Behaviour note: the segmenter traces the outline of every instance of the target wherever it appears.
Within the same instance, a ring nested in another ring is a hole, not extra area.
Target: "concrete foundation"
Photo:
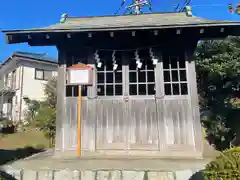
[[[179,180],[202,179],[202,175],[199,175],[194,178],[191,176],[196,172],[194,172],[190,170],[185,170],[173,172],[149,171],[133,171],[121,170],[123,171],[117,170],[110,170],[88,171],[80,171],[76,170],[72,171],[71,170],[53,171],[33,171],[29,170],[19,171],[13,170],[15,171],[9,170],[9,172],[15,179],[20,180]]]
[[[58,157],[52,156],[52,151],[47,151],[33,156],[27,159],[19,160],[1,167],[5,172],[13,176],[17,180],[179,180],[198,179],[202,179],[200,174],[192,177],[195,173],[203,169],[210,159],[191,158],[187,159],[167,158],[145,157],[147,158],[139,157],[89,157],[84,157],[80,158],[74,157]]]

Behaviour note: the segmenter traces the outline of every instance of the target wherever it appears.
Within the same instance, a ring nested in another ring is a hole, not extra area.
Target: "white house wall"
[[[1,101],[0,105],[1,103],[0,107],[2,110],[3,116],[8,118],[11,119],[12,119],[11,114],[12,108],[12,104],[10,100],[9,102],[9,98],[12,98],[8,96],[4,96],[3,98],[2,96],[0,101]]]
[[[56,75],[57,66],[43,64],[41,63],[36,63],[32,64],[23,64],[25,65],[24,67],[22,66],[24,68],[23,73],[23,80],[22,97],[27,97],[32,100],[34,100],[41,101],[45,99],[44,88],[47,82],[48,81],[42,80],[36,80],[35,77],[35,68],[36,68],[53,71],[53,75]],[[24,119],[24,117],[27,107],[27,106],[23,99],[22,102],[22,112],[21,119]]]
[[[44,95],[44,85],[48,82],[44,80],[36,80],[35,77],[35,68],[42,69],[50,71],[52,71],[52,76],[57,76],[57,64],[50,63],[46,62],[36,62],[35,60],[31,61],[24,60],[20,60],[16,63],[15,59],[11,61],[8,63],[14,64],[16,64],[9,69],[10,68],[4,68],[6,67],[10,67],[8,66],[3,67],[1,72],[0,72],[2,77],[4,77],[7,73],[10,77],[12,72],[12,71],[16,70],[16,83],[15,94],[12,99],[12,120],[18,122],[19,118],[24,119],[25,117],[27,107],[23,99],[23,97],[27,97],[30,99],[38,100],[39,101],[44,100],[45,96]],[[5,104],[8,102],[4,102],[3,106],[1,107],[0,108],[6,112],[9,106],[9,105]],[[22,78],[22,74],[23,72],[23,76]]]
[[[21,67],[18,66],[20,65],[15,62],[17,61],[12,60],[12,61],[8,63],[12,63],[12,62],[16,65],[14,66],[9,66],[7,67],[12,67],[12,69],[10,68],[6,68],[4,67],[1,72],[1,75],[5,82],[6,81],[5,76],[7,73],[10,78],[12,74],[12,71],[16,70],[16,85],[14,91],[15,89],[15,95],[13,96],[4,96],[4,100],[3,105],[1,108],[4,114],[9,113],[11,113],[10,117],[8,118],[14,121],[15,121],[19,119],[19,112],[20,108],[19,104],[20,98],[20,90],[21,78],[20,80],[21,74]],[[8,102],[9,97],[10,99],[12,98],[11,102],[11,106]],[[10,88],[11,84],[10,81],[8,81],[7,86],[9,86]],[[11,112],[10,111],[11,109]]]

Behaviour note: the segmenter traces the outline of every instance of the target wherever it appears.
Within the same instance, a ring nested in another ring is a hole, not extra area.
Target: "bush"
[[[204,171],[204,179],[215,179],[222,178],[223,180],[228,179],[240,179],[240,147],[236,147],[229,149],[222,152],[220,156],[216,158],[217,159],[209,163]]]
[[[35,118],[35,123],[36,127],[40,128],[40,130],[44,132],[44,136],[48,138],[50,141],[49,145],[52,147],[54,142],[56,129],[55,121],[56,119],[56,109],[48,106],[42,105],[39,110],[38,113]]]
[[[224,180],[236,180],[240,179],[240,173],[237,171],[226,170],[224,171],[218,171],[220,172],[212,171],[208,171],[204,172],[204,180],[215,180],[219,179]]]
[[[11,121],[7,119],[1,119],[0,122],[0,133],[5,134],[11,134],[15,132],[16,128],[12,121]]]

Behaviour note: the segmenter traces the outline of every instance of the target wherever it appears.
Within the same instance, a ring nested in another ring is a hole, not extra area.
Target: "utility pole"
[[[148,6],[151,11],[151,5],[149,1],[147,0],[132,0],[132,4],[128,6],[127,5],[127,9],[131,12],[135,14],[140,14],[141,12],[142,7],[147,6]]]

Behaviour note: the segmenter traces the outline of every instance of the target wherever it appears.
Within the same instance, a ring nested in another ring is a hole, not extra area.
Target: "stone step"
[[[105,170],[91,171],[67,170],[69,169],[55,171],[57,170],[34,171],[32,170],[15,170],[8,168],[10,169],[6,169],[6,172],[10,175],[11,175],[17,180],[190,180],[193,174],[194,174],[199,170],[189,170],[191,169],[172,172],[154,171],[139,171],[117,170]],[[200,173],[197,178],[198,179],[202,179]]]

